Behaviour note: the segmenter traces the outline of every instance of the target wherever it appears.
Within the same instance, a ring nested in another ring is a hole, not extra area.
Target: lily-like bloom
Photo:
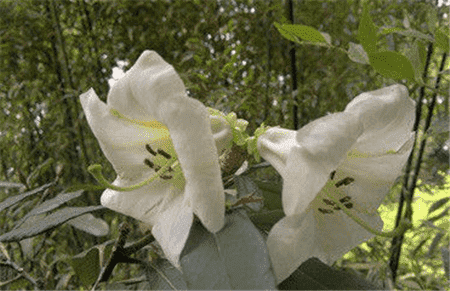
[[[393,85],[388,87],[359,95],[350,102],[343,112],[328,115],[312,122],[297,131],[289,130],[276,127],[270,129],[258,139],[258,149],[261,156],[271,163],[283,178],[282,204],[286,216],[271,228],[268,239],[268,247],[278,282],[282,282],[305,261],[312,257],[316,257],[329,265],[356,246],[374,236],[354,220],[345,214],[343,210],[356,217],[375,230],[381,230],[383,225],[377,210],[395,180],[399,176],[412,148],[414,114],[415,102],[409,98],[407,88],[402,85]]]
[[[176,265],[189,233],[193,218],[193,213],[197,215],[207,229],[212,232],[218,232],[224,224],[225,199],[218,157],[222,150],[228,145],[232,138],[232,132],[227,122],[220,116],[210,116],[207,109],[202,103],[187,96],[184,84],[172,66],[163,60],[155,51],[144,51],[132,68],[111,88],[107,98],[107,104],[103,103],[92,89],[80,96],[81,103],[89,124],[100,145],[103,152],[116,171],[117,177],[112,184],[117,187],[110,187],[104,191],[101,197],[101,203],[106,207],[142,221],[152,226],[152,233],[160,244],[169,260]],[[144,182],[153,176],[157,176],[152,181]]]

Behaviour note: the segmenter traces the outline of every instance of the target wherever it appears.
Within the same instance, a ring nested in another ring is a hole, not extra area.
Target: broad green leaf
[[[377,28],[371,19],[367,2],[364,2],[363,7],[363,11],[358,30],[358,38],[365,51],[368,53],[375,53],[377,50],[376,42],[377,40]]]
[[[260,229],[267,231],[271,231],[270,230],[279,220],[285,216],[285,214],[283,210],[280,209],[278,210],[263,211],[256,213],[252,214],[249,216],[251,221]]]
[[[237,192],[237,197],[238,199],[252,194],[256,196],[256,197],[260,197],[262,196],[259,189],[257,185],[250,177],[244,175],[234,176],[234,181],[236,186]],[[252,202],[245,205],[256,211],[262,210],[261,209],[263,205],[263,202]]]
[[[84,214],[105,208],[102,206],[90,206],[88,207],[67,207],[46,216],[39,220],[34,224],[30,226],[25,227],[21,227],[13,230],[0,236],[0,241],[4,242],[17,241],[38,235],[46,231],[54,228],[64,223],[69,220]]]
[[[92,248],[87,251],[72,258],[71,265],[78,277],[84,285],[88,286],[94,284],[98,277],[100,270],[100,261],[99,250],[96,248]]]
[[[419,31],[412,29],[404,29],[396,27],[392,28],[385,28],[379,33],[383,35],[393,33],[401,34],[402,35],[416,38],[421,39],[432,42],[434,41],[433,37],[430,36]]]
[[[282,209],[281,196],[282,187],[282,183],[269,182],[255,181],[256,184],[262,192],[262,195],[264,199],[264,206],[269,210],[278,210]]]
[[[337,270],[325,264],[316,258],[311,258],[305,262],[289,277],[277,286],[279,290],[379,290],[380,288],[374,285],[363,278],[353,274],[343,271]]]
[[[449,53],[449,38],[448,31],[446,34],[442,28],[438,28],[435,32],[435,38],[436,44],[439,48],[445,52]]]
[[[433,203],[430,207],[428,211],[428,214],[430,214],[443,206],[450,200],[450,197],[447,197],[440,199]]]
[[[369,58],[362,45],[353,43],[354,42],[349,42],[349,48],[347,54],[350,59],[355,62],[363,64],[369,64]]]
[[[421,48],[418,43],[420,41],[416,40],[412,45],[410,49],[406,51],[405,55],[407,56],[410,61],[414,71],[415,80],[421,83],[423,82],[422,77],[423,72],[425,63],[421,61],[423,60],[421,56],[420,50]]]
[[[181,272],[171,264],[168,260],[162,259],[158,259],[156,260],[152,260],[148,267],[145,268],[146,282],[139,285],[137,290],[187,290],[188,288],[186,283]]]
[[[210,233],[199,223],[194,223],[180,260],[183,277],[186,282],[188,289],[206,289],[210,290],[225,289],[275,289],[275,279],[273,275],[266,245],[264,240],[259,232],[254,226],[243,211],[234,211],[226,216],[225,228],[215,234]]]
[[[102,244],[93,247],[71,258],[70,263],[75,272],[83,284],[87,286],[91,285],[95,283],[100,273],[101,267],[105,264],[109,257],[115,241],[113,239]]]
[[[79,216],[79,217],[69,220],[67,223],[80,230],[98,237],[107,235],[109,232],[109,226],[104,220],[95,217],[90,213]]]
[[[295,24],[279,24],[275,22],[274,25],[283,36],[289,40],[293,41],[298,43],[300,39],[311,42],[326,43],[330,44],[331,40],[331,37],[329,37],[329,43],[321,32],[312,27],[303,25]]]
[[[15,224],[14,229],[18,228],[26,220],[30,217],[36,215],[48,212],[55,209],[65,203],[75,198],[77,198],[83,194],[83,190],[82,190],[71,193],[61,193],[57,195],[52,199],[45,201],[41,204],[34,208],[29,212]]]
[[[369,58],[371,66],[379,73],[385,77],[394,79],[395,80],[407,79],[411,81],[414,80],[414,70],[412,66],[410,61],[404,56],[396,52],[386,51],[385,52],[369,53]]]
[[[30,191],[11,197],[10,197],[6,199],[0,203],[0,211],[1,211],[11,206],[12,206],[28,197],[43,191],[53,185],[53,183],[49,183]]]

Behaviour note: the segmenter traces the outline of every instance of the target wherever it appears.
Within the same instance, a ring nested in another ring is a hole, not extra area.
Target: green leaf
[[[10,197],[6,199],[0,203],[0,211],[1,211],[11,206],[12,206],[28,197],[43,191],[53,185],[55,183],[49,183],[30,191],[11,197]]]
[[[446,204],[450,199],[450,197],[447,197],[440,199],[433,203],[430,207],[428,211],[428,214],[430,214],[435,211],[437,210]]]
[[[424,60],[421,55],[423,53],[419,51],[424,47],[419,44],[419,40],[416,40],[413,44],[410,49],[406,51],[405,55],[407,56],[410,61],[414,71],[415,80],[419,82],[419,83],[423,83],[422,76],[425,64]]]
[[[98,237],[102,236],[106,236],[109,232],[109,226],[104,220],[95,217],[90,213],[79,216],[79,217],[69,220],[67,223],[78,229],[90,234]]]
[[[448,53],[450,49],[449,48],[449,36],[447,32],[446,34],[442,28],[438,28],[435,32],[435,37],[436,45],[443,51]]]
[[[367,2],[364,2],[363,7],[363,11],[358,30],[358,38],[365,51],[368,53],[375,53],[377,50],[376,44],[377,36],[377,28],[371,19]]]
[[[254,181],[259,188],[262,192],[262,195],[264,199],[264,206],[269,210],[278,210],[282,209],[281,197],[282,189],[282,183],[255,181]]]
[[[264,239],[243,211],[235,211],[226,215],[226,223],[224,228],[216,234],[209,233],[199,222],[193,224],[190,234],[180,260],[183,277],[187,284],[188,289],[206,289],[210,290],[225,289],[275,289],[275,279],[271,269],[271,265]]]
[[[99,276],[102,265],[105,264],[109,257],[115,241],[111,240],[99,245],[97,245],[73,257],[70,261],[70,263],[75,272],[83,284],[87,286],[94,284]]]
[[[369,53],[369,58],[371,66],[379,73],[385,77],[394,79],[395,80],[407,79],[413,82],[414,78],[414,70],[412,66],[410,61],[404,56],[397,52],[385,51],[386,52]]]
[[[349,42],[349,48],[347,54],[350,59],[355,62],[363,64],[369,64],[369,58],[362,45],[353,43],[354,42]]]
[[[83,194],[82,190],[71,193],[61,193],[57,195],[52,199],[46,201],[34,208],[29,212],[15,224],[14,229],[16,229],[22,225],[22,223],[30,217],[36,215],[48,212],[55,209],[65,203],[75,198],[77,198]]]
[[[249,217],[250,219],[258,228],[266,231],[269,232],[272,227],[281,219],[285,216],[285,214],[283,210],[279,209],[277,210],[263,211],[256,213],[250,214]]]
[[[244,175],[240,175],[238,176],[234,176],[234,181],[236,186],[237,192],[237,197],[238,199],[252,194],[257,194],[254,196],[258,197],[261,197],[261,192],[258,187],[256,183],[249,177]],[[255,211],[260,211],[264,203],[260,202],[252,202],[252,203],[245,204]]]
[[[64,223],[69,220],[84,214],[94,211],[99,210],[105,208],[102,206],[90,206],[88,207],[67,207],[53,213],[44,217],[39,220],[33,225],[25,227],[21,227],[13,230],[0,236],[0,241],[4,242],[17,241],[38,235],[46,231],[54,228]]]
[[[26,186],[20,183],[17,183],[4,181],[0,181],[0,188],[18,188]]]
[[[384,28],[381,32],[380,34],[384,34],[382,35],[393,33],[401,34],[402,35],[416,38],[421,39],[432,42],[435,40],[432,37],[421,32],[413,29],[404,29],[396,27],[393,28]]]
[[[311,258],[305,262],[289,277],[277,286],[279,290],[378,290],[379,288],[361,277],[344,271],[337,270],[325,264],[316,258]]]
[[[283,36],[287,39],[291,41],[299,43],[299,39],[305,40],[305,41],[321,43],[326,43],[331,44],[331,38],[328,34],[328,39],[320,32],[314,28],[309,26],[302,25],[296,24],[279,24],[275,22],[274,25]]]
[[[182,274],[178,269],[173,267],[168,260],[162,259],[158,259],[156,260],[152,260],[148,267],[145,269],[146,281],[138,286],[137,290],[187,290],[188,288]]]

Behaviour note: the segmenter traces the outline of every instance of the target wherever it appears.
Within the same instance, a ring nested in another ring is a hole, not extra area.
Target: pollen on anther
[[[160,178],[165,180],[169,180],[173,178],[172,176],[168,175],[160,175]]]
[[[351,197],[350,196],[346,196],[342,198],[339,200],[342,204],[343,203],[347,202],[351,200]]]
[[[148,167],[153,168],[155,167],[153,166],[155,166],[153,162],[152,162],[148,159],[144,159],[144,162]]]
[[[352,183],[353,181],[354,183],[354,179],[350,177],[347,177],[339,181],[335,184],[335,188],[336,186],[337,188],[343,185],[348,185]]]
[[[332,201],[327,199],[323,199],[323,202],[328,205],[331,205],[332,206],[336,204]]]
[[[149,144],[146,144],[145,147],[148,152],[154,156],[158,155],[156,154],[158,153],[154,151]]]
[[[171,159],[172,157],[172,156],[163,150],[159,149],[158,148],[157,153],[161,155],[167,159]]]
[[[346,208],[351,209],[353,206],[353,204],[349,202],[349,203],[344,204]]]
[[[330,174],[330,179],[333,180],[336,173],[336,171],[332,171]]]
[[[328,209],[318,208],[319,211],[324,214],[328,214],[333,213],[333,211]]]

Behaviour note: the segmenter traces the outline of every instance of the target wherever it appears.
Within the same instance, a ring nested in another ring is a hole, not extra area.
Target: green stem
[[[392,237],[397,236],[403,233],[407,230],[412,227],[412,223],[405,219],[404,219],[400,222],[399,226],[393,230],[388,232],[379,231],[373,228],[364,221],[364,220],[357,216],[348,209],[347,210],[346,206],[333,196],[326,191],[325,190],[326,195],[347,215],[353,220],[366,230],[375,235],[385,237]]]
[[[101,172],[103,167],[99,164],[95,164],[88,167],[88,170],[100,184],[106,188],[122,192],[131,191],[138,189],[152,182],[159,177],[165,173],[169,170],[169,168],[177,166],[179,162],[176,157],[171,158],[161,169],[148,179],[139,183],[135,185],[126,187],[122,187],[116,186],[108,182],[104,177]]]

